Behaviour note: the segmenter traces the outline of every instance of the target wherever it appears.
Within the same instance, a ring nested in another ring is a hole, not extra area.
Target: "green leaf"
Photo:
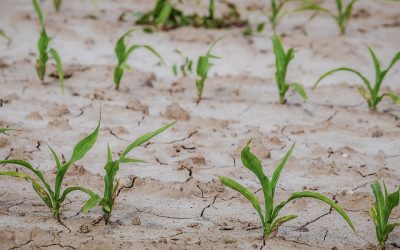
[[[57,170],[61,169],[62,166],[60,161],[59,158],[54,150],[48,145],[49,148],[52,154],[54,159],[56,162],[56,164]]]
[[[27,180],[34,181],[36,180],[34,179],[30,176],[26,174],[20,172],[12,171],[6,171],[4,172],[0,172],[0,175],[6,176],[19,178],[23,178]]]
[[[124,158],[120,158],[118,161],[118,163],[145,163],[145,161],[139,159],[135,159],[123,157]]]
[[[358,87],[357,88],[357,89],[360,94],[366,101],[370,101],[371,97],[367,90],[364,87],[360,86]]]
[[[282,159],[281,161],[275,170],[273,174],[272,180],[271,181],[272,193],[275,193],[276,186],[279,180],[280,175],[283,168],[286,164],[287,161],[291,155],[294,149],[295,145],[294,143]]]
[[[63,94],[64,92],[64,74],[61,60],[58,53],[55,49],[51,48],[50,48],[49,52],[52,56],[56,63],[56,65],[58,73],[60,84],[62,92]]]
[[[32,0],[32,2],[34,6],[34,7],[39,19],[41,27],[42,27],[43,30],[44,28],[44,18],[42,12],[42,11],[38,2],[36,1],[38,0]]]
[[[281,217],[274,221],[272,225],[271,226],[271,232],[278,230],[279,227],[284,223],[294,219],[297,218],[297,215],[289,215]]]
[[[162,26],[166,23],[170,16],[172,11],[172,5],[170,3],[166,2],[165,3],[163,6],[161,11],[155,21],[156,25],[158,26]]]
[[[84,214],[88,213],[89,211],[100,203],[102,199],[100,196],[96,195],[94,196],[93,196],[88,200],[85,203],[81,210]]]
[[[336,72],[341,71],[347,71],[355,74],[361,78],[366,86],[367,86],[369,91],[371,92],[373,91],[371,87],[370,81],[359,72],[353,69],[345,67],[340,67],[342,68],[337,68],[329,71],[322,75],[317,81],[314,86],[315,89],[321,81],[328,76]]]
[[[391,98],[393,103],[400,106],[400,96],[395,93],[391,92],[383,94],[383,96],[381,97],[387,96]]]
[[[83,158],[86,153],[92,148],[96,141],[99,133],[100,124],[100,120],[99,118],[98,124],[95,130],[89,135],[78,142],[74,148],[71,158],[67,165],[69,165]]]
[[[137,139],[132,143],[126,147],[124,151],[122,152],[120,157],[123,158],[133,149],[136,147],[141,145],[151,139],[157,135],[161,133],[172,126],[176,123],[176,121],[168,124],[167,124],[159,129],[152,132],[146,133],[148,134],[143,135]]]
[[[36,181],[32,181],[32,186],[35,191],[38,195],[44,202],[48,207],[48,208],[52,209],[52,201],[49,194],[43,189],[41,185],[39,185]]]
[[[342,217],[349,225],[355,233],[355,228],[352,222],[346,213],[343,208],[342,208],[338,205],[332,200],[325,196],[321,194],[316,192],[306,191],[301,191],[303,192],[299,192],[293,193],[285,203],[287,203],[293,200],[301,198],[312,198],[317,199],[323,202],[324,202],[337,211]]]
[[[39,178],[46,188],[47,190],[51,195],[52,196],[54,195],[49,185],[46,181],[42,172],[41,171],[36,169],[28,162],[21,160],[9,159],[11,160],[0,160],[0,165],[3,164],[14,164],[22,166],[31,171]]]
[[[292,85],[294,89],[304,100],[308,100],[308,98],[307,94],[302,85],[297,83],[293,83]]]
[[[6,34],[3,30],[0,30],[0,37],[2,37],[7,40],[8,43],[10,43],[12,39],[8,36]]]
[[[256,210],[260,218],[262,224],[264,224],[264,219],[259,201],[258,200],[254,194],[246,188],[242,186],[242,185],[231,179],[223,176],[219,176],[221,182],[228,187],[240,193],[245,197],[251,202],[253,206]]]

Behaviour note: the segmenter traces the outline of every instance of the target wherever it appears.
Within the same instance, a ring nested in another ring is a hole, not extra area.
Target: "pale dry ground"
[[[359,1],[355,8],[356,18],[350,22],[347,35],[339,36],[335,23],[326,16],[317,17],[304,29],[300,27],[307,21],[308,13],[299,13],[286,16],[278,30],[286,35],[282,42],[297,49],[297,55],[290,67],[288,78],[304,84],[309,89],[310,101],[305,103],[297,96],[290,92],[288,105],[282,106],[277,103],[277,92],[273,79],[274,71],[269,29],[251,38],[244,38],[238,29],[219,31],[187,28],[151,34],[135,32],[128,41],[154,45],[168,62],[164,67],[144,51],[139,51],[128,61],[137,69],[125,75],[120,93],[113,90],[112,72],[115,61],[113,50],[115,42],[121,34],[132,27],[133,17],[127,14],[125,23],[116,21],[121,12],[143,11],[151,8],[153,1],[98,1],[98,8],[89,1],[65,1],[61,13],[55,14],[50,1],[42,2],[49,34],[53,37],[52,45],[60,52],[66,71],[73,74],[66,81],[66,92],[62,96],[56,79],[47,76],[44,86],[38,81],[34,68],[38,23],[29,1],[0,1],[0,27],[14,39],[10,45],[1,40],[0,126],[14,127],[19,131],[0,136],[0,158],[20,158],[28,160],[45,172],[50,180],[54,180],[54,164],[46,143],[68,158],[75,142],[95,128],[101,106],[102,114],[101,132],[97,144],[77,166],[72,167],[64,184],[87,186],[100,193],[102,189],[102,177],[108,141],[116,154],[135,138],[174,119],[180,120],[174,127],[131,154],[149,163],[122,167],[118,176],[134,187],[125,189],[118,198],[110,226],[92,223],[102,214],[99,207],[87,215],[78,214],[84,195],[73,194],[63,208],[65,223],[71,228],[71,232],[56,222],[26,181],[2,177],[0,181],[0,249],[31,248],[56,249],[60,248],[87,249],[244,249],[259,248],[261,244],[258,216],[247,201],[219,183],[218,176],[223,175],[238,179],[256,191],[258,186],[256,178],[243,167],[238,156],[247,139],[254,137],[254,150],[263,161],[269,175],[293,142],[297,146],[282,175],[277,192],[277,201],[284,199],[292,192],[306,189],[319,191],[338,201],[346,210],[355,224],[358,234],[354,234],[337,213],[330,211],[326,205],[312,200],[299,200],[286,207],[283,214],[296,213],[299,218],[281,227],[276,237],[268,241],[266,249],[360,249],[375,248],[374,227],[367,213],[373,201],[369,184],[376,179],[384,180],[391,189],[398,187],[400,178],[400,109],[387,101],[382,102],[378,113],[370,113],[355,88],[361,81],[349,74],[339,74],[326,79],[318,89],[312,92],[310,88],[321,73],[337,66],[353,66],[373,77],[372,65],[365,45],[373,46],[385,66],[399,48],[400,28],[400,4],[369,0]],[[196,107],[194,78],[179,79],[172,75],[171,66],[181,60],[172,52],[177,48],[193,58],[204,52],[209,42],[222,34],[230,34],[214,51],[224,59],[216,62],[205,88],[205,99]],[[386,80],[385,86],[399,93],[400,70],[398,65]],[[400,231],[396,230],[389,239],[388,248],[398,248]],[[238,1],[244,13],[247,5],[259,10],[254,1]],[[261,13],[245,13],[258,21]],[[393,219],[400,218],[399,209],[394,212]]]

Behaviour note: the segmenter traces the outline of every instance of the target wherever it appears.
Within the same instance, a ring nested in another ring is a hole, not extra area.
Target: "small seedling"
[[[160,55],[155,49],[148,45],[139,45],[135,44],[131,46],[128,47],[125,43],[125,39],[130,33],[134,31],[135,30],[130,30],[127,32],[121,37],[118,40],[115,47],[115,52],[118,62],[117,66],[115,67],[114,74],[114,82],[116,90],[119,90],[121,80],[124,73],[124,70],[130,69],[129,65],[127,63],[130,54],[137,49],[142,48],[146,49],[157,57],[163,64],[164,62]]]
[[[312,1],[307,2],[304,7],[300,8],[302,10],[310,10],[327,14],[333,18],[336,22],[342,35],[346,33],[346,28],[352,14],[352,10],[354,5],[357,1],[358,0],[351,0],[348,4],[344,6],[344,0],[336,0],[337,12],[336,14],[332,11],[328,9],[323,7],[319,4]]]
[[[197,101],[198,104],[201,100],[205,82],[207,79],[209,70],[214,64],[211,63],[211,59],[219,59],[221,58],[217,56],[212,54],[212,50],[216,44],[224,38],[227,36],[222,36],[211,43],[208,50],[206,54],[199,57],[197,61],[197,68],[196,72],[197,74],[196,83],[197,92],[198,96]]]
[[[376,181],[371,185],[375,198],[375,202],[374,206],[370,210],[370,215],[374,222],[376,230],[376,234],[379,245],[378,244],[379,249],[385,249],[385,243],[388,239],[388,235],[397,227],[400,227],[400,223],[389,224],[389,220],[393,209],[399,205],[400,193],[400,188],[396,191],[390,194],[387,189],[385,183],[383,192],[380,183]]]
[[[181,51],[177,50],[174,51],[183,58],[184,62],[180,65],[174,64],[172,68],[172,70],[175,76],[179,75],[178,74],[178,70],[182,73],[183,77],[185,77],[189,74],[187,73],[192,73],[193,69],[193,61],[187,57],[183,55]]]
[[[60,9],[62,2],[62,0],[53,0],[53,4],[55,8],[56,11],[58,12]]]
[[[36,0],[32,0],[35,10],[38,16],[41,28],[40,35],[38,42],[38,46],[39,56],[36,62],[36,69],[39,79],[43,82],[45,77],[46,69],[46,65],[49,58],[49,53],[54,60],[55,60],[59,78],[60,83],[62,92],[64,91],[64,75],[61,61],[58,52],[52,48],[48,49],[51,38],[47,34],[44,24],[44,18],[40,6]]]
[[[361,86],[357,88],[362,97],[366,100],[371,111],[376,111],[377,105],[381,102],[384,97],[388,97],[392,99],[393,103],[400,106],[400,96],[395,93],[391,92],[386,92],[380,95],[380,91],[382,83],[387,74],[391,69],[400,59],[400,52],[397,53],[393,58],[389,66],[384,70],[382,70],[381,65],[373,50],[370,48],[368,48],[374,64],[375,72],[375,83],[373,86],[370,81],[363,75],[358,71],[351,68],[343,67],[334,69],[322,75],[317,81],[314,88],[326,77],[338,71],[347,71],[353,73],[362,79],[363,83],[365,84],[366,88]]]
[[[86,212],[98,204],[101,199],[97,194],[86,188],[78,186],[67,188],[61,193],[65,175],[71,165],[83,158],[88,151],[92,148],[96,141],[99,132],[100,120],[97,127],[90,135],[89,135],[78,142],[75,146],[71,157],[69,161],[63,164],[53,149],[49,145],[49,148],[54,158],[56,166],[56,177],[54,189],[51,188],[49,183],[45,180],[43,172],[33,167],[30,163],[23,160],[16,159],[6,160],[1,160],[0,164],[14,164],[25,168],[33,173],[33,176],[17,171],[10,171],[0,172],[0,175],[8,176],[26,179],[26,180],[31,182],[34,190],[52,212],[54,217],[61,223],[61,214],[60,209],[68,194],[74,191],[81,191],[90,196],[82,208],[82,212]]]
[[[257,197],[248,189],[232,179],[220,175],[221,182],[228,187],[238,192],[248,199],[256,210],[260,218],[263,229],[263,240],[265,246],[265,240],[273,233],[277,231],[282,224],[291,220],[295,219],[298,215],[287,215],[278,218],[279,213],[283,207],[293,200],[303,198],[313,198],[324,202],[337,211],[355,232],[355,229],[350,219],[343,209],[332,200],[325,196],[319,193],[310,191],[303,191],[294,193],[285,201],[276,206],[274,205],[274,201],[276,188],[281,172],[292,152],[295,145],[291,147],[275,170],[271,179],[264,174],[261,163],[257,157],[251,152],[250,147],[251,139],[241,153],[242,164],[256,175],[260,182],[265,204],[265,213],[263,214],[262,209]]]
[[[119,181],[115,179],[117,172],[118,174],[120,164],[132,163],[145,162],[137,159],[128,158],[127,155],[130,151],[148,141],[152,138],[161,133],[176,123],[177,122],[173,122],[168,124],[157,130],[146,134],[138,138],[134,142],[127,146],[124,150],[119,156],[119,160],[113,160],[111,151],[108,145],[107,152],[107,162],[104,167],[106,174],[104,177],[104,196],[99,204],[102,206],[103,214],[103,218],[106,224],[108,224],[117,197],[122,188]]]
[[[295,52],[293,48],[290,48],[286,53],[281,42],[278,36],[275,34],[272,38],[273,48],[275,56],[275,79],[278,87],[280,100],[281,105],[286,103],[286,93],[291,87],[305,100],[309,99],[308,98],[307,94],[302,85],[298,83],[287,83],[286,78],[287,71],[290,61],[294,58]]]

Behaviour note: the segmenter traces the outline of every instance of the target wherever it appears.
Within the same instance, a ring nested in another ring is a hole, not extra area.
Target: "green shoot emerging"
[[[121,188],[119,181],[115,181],[116,174],[118,173],[120,164],[133,163],[143,162],[142,160],[134,159],[127,157],[127,155],[130,151],[146,142],[157,135],[161,133],[176,123],[174,122],[169,124],[168,124],[157,130],[146,134],[142,136],[137,139],[131,144],[126,147],[117,160],[113,160],[111,151],[109,145],[107,152],[107,162],[104,167],[106,174],[104,177],[104,196],[100,203],[102,207],[103,211],[103,217],[106,224],[108,224],[116,199],[123,186]]]
[[[38,46],[39,56],[36,62],[36,70],[39,78],[43,83],[46,72],[46,65],[49,58],[49,53],[54,60],[55,60],[59,78],[60,83],[62,92],[64,91],[64,75],[60,58],[57,51],[52,48],[48,49],[51,38],[47,34],[44,24],[44,18],[40,6],[36,0],[32,0],[35,10],[38,16],[41,28],[40,35],[38,42]]]
[[[375,198],[375,202],[374,206],[370,210],[370,215],[374,222],[376,230],[376,234],[379,245],[379,249],[385,249],[385,243],[388,238],[388,236],[396,227],[400,227],[400,223],[389,224],[389,219],[393,209],[399,205],[400,193],[400,188],[396,191],[392,193],[389,193],[385,185],[383,191],[380,184],[376,181],[371,185]]]
[[[332,200],[325,196],[319,193],[310,191],[303,191],[294,193],[286,200],[275,206],[274,204],[274,200],[276,188],[281,172],[292,152],[294,147],[294,144],[283,158],[275,170],[271,179],[264,174],[262,165],[258,158],[250,151],[250,147],[251,139],[241,153],[241,157],[243,165],[255,174],[260,182],[265,204],[265,212],[263,213],[262,209],[257,197],[248,189],[232,179],[226,177],[220,176],[220,179],[223,184],[240,193],[249,200],[259,215],[263,229],[264,246],[266,238],[271,235],[271,233],[276,232],[281,225],[286,222],[295,219],[298,215],[286,215],[278,218],[278,216],[282,208],[291,201],[302,198],[313,198],[324,202],[337,211],[355,232],[355,229],[350,219],[343,209]]]
[[[100,120],[97,127],[90,135],[89,135],[78,142],[75,146],[70,160],[63,164],[53,149],[49,145],[49,148],[54,158],[57,172],[54,189],[51,188],[49,183],[45,180],[43,172],[35,168],[28,162],[18,159],[4,160],[0,161],[0,165],[5,164],[13,164],[18,165],[32,172],[33,175],[29,175],[18,171],[10,171],[0,172],[0,175],[8,176],[26,179],[26,180],[31,182],[34,190],[52,212],[54,217],[61,223],[60,209],[68,194],[74,191],[81,191],[90,196],[90,199],[86,201],[82,209],[83,212],[88,210],[97,205],[101,199],[97,194],[86,188],[78,186],[66,188],[62,193],[62,189],[64,177],[70,166],[83,158],[88,151],[92,148],[96,141],[99,132]]]
[[[366,88],[362,87],[363,86],[358,87],[358,91],[367,102],[370,110],[372,111],[376,111],[378,105],[384,97],[388,97],[392,99],[393,103],[400,106],[400,96],[395,93],[391,92],[380,93],[381,86],[384,79],[387,74],[391,69],[400,59],[400,51],[395,55],[387,68],[383,70],[378,59],[377,59],[376,55],[372,49],[368,48],[374,64],[375,72],[375,82],[373,86],[370,81],[363,75],[359,72],[351,68],[343,67],[334,69],[323,74],[317,81],[314,88],[326,77],[338,71],[347,71],[352,73],[360,77],[364,84]]]
[[[344,6],[344,0],[336,0],[337,12],[336,14],[332,11],[328,9],[323,7],[319,4],[312,1],[305,4],[306,5],[300,9],[303,10],[311,10],[313,11],[325,13],[332,17],[336,22],[342,35],[345,34],[347,25],[349,21],[352,14],[353,5],[358,1],[356,0],[351,0],[348,4]]]
[[[286,93],[291,87],[305,100],[309,99],[308,98],[307,94],[302,85],[298,83],[287,83],[286,78],[287,70],[290,61],[294,58],[295,52],[293,48],[290,48],[286,53],[281,42],[278,36],[274,35],[272,38],[273,48],[275,56],[275,77],[276,83],[278,87],[281,105],[286,103]]]
[[[135,30],[131,30],[127,32],[121,37],[118,40],[115,47],[115,52],[118,62],[117,66],[115,67],[114,74],[114,81],[115,87],[118,91],[119,89],[121,80],[125,70],[130,68],[127,62],[128,59],[130,54],[137,49],[142,48],[146,49],[154,55],[159,58],[159,59],[163,64],[164,62],[160,55],[155,49],[148,45],[139,45],[135,44],[128,47],[125,43],[125,39],[130,33],[134,31]]]
[[[198,96],[197,101],[198,104],[201,100],[205,82],[207,79],[209,70],[214,64],[211,63],[211,59],[219,59],[221,58],[217,56],[212,54],[212,50],[217,43],[222,40],[226,36],[222,36],[211,43],[208,50],[206,54],[199,57],[197,61],[197,67],[196,74],[197,72],[196,84],[197,92]]]
[[[187,73],[192,73],[193,69],[193,61],[187,57],[184,56],[181,51],[177,50],[175,50],[176,53],[181,56],[184,60],[184,62],[180,65],[179,66],[176,64],[173,65],[172,70],[175,76],[179,75],[178,74],[178,70],[182,73],[183,77],[185,77],[189,74]]]

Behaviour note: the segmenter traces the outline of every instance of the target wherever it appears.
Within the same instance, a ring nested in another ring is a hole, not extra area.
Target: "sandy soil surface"
[[[11,127],[19,130],[0,136],[0,158],[22,158],[31,162],[40,169],[53,181],[55,167],[47,143],[68,158],[75,142],[95,128],[101,106],[102,114],[101,131],[96,145],[83,160],[71,168],[64,185],[84,185],[101,194],[107,141],[116,154],[135,138],[172,120],[180,120],[175,126],[131,154],[149,163],[123,166],[118,176],[130,187],[123,190],[118,198],[110,226],[95,222],[102,215],[99,207],[85,216],[78,212],[85,197],[77,193],[70,196],[63,209],[63,218],[71,231],[57,223],[26,181],[0,177],[0,249],[245,249],[260,248],[262,232],[255,211],[246,200],[219,183],[218,176],[223,175],[238,179],[256,191],[259,185],[253,175],[241,165],[239,153],[247,140],[254,137],[254,150],[264,163],[265,170],[269,175],[292,143],[296,142],[295,151],[283,172],[277,191],[277,201],[282,200],[295,191],[316,190],[338,201],[345,209],[355,224],[359,235],[354,234],[337,213],[333,212],[324,204],[311,200],[299,200],[286,207],[283,212],[299,214],[297,219],[282,226],[276,237],[268,241],[266,249],[374,249],[375,242],[374,226],[368,214],[373,199],[369,184],[376,179],[384,180],[391,189],[398,187],[400,178],[400,109],[388,101],[382,102],[378,113],[371,113],[355,88],[361,81],[350,74],[338,74],[326,79],[316,91],[309,89],[322,72],[338,66],[353,66],[373,78],[373,69],[366,45],[373,47],[385,66],[399,48],[400,28],[400,4],[383,1],[362,0],[356,5],[354,18],[350,23],[347,36],[339,36],[336,24],[326,16],[320,16],[304,27],[310,13],[298,13],[287,16],[278,28],[284,35],[283,44],[297,48],[297,54],[290,67],[288,79],[303,83],[309,91],[310,101],[304,102],[294,93],[289,93],[287,106],[278,104],[274,76],[274,59],[270,37],[272,33],[269,27],[266,31],[250,38],[242,37],[240,29],[212,30],[186,28],[151,34],[136,32],[128,39],[131,43],[147,43],[156,47],[167,60],[165,67],[145,51],[138,51],[128,62],[136,69],[127,73],[123,79],[120,92],[113,90],[112,71],[115,64],[114,45],[120,35],[134,26],[134,17],[127,14],[125,22],[118,22],[121,12],[138,12],[150,9],[154,1],[98,1],[97,8],[88,1],[65,1],[59,14],[55,13],[50,1],[42,2],[48,32],[53,38],[52,44],[60,53],[66,71],[72,74],[65,82],[66,92],[61,96],[57,79],[47,76],[45,84],[39,82],[34,67],[39,26],[32,5],[22,0],[2,0],[0,4],[0,27],[14,39],[10,45],[0,40],[0,127]],[[209,42],[223,34],[230,34],[214,51],[224,59],[217,61],[206,84],[203,101],[197,106],[193,77],[181,78],[172,76],[172,63],[180,63],[180,58],[173,52],[177,48],[193,59],[206,50]],[[266,12],[266,7],[256,1],[236,1],[244,15],[258,22],[262,12],[247,11],[248,7]],[[385,87],[399,93],[400,69],[396,67],[385,82]],[[388,248],[399,248],[400,231],[396,230],[388,239]],[[392,217],[399,219],[400,212],[397,208]],[[185,6],[190,11],[196,8],[193,3]],[[1,169],[16,169],[12,165]]]

